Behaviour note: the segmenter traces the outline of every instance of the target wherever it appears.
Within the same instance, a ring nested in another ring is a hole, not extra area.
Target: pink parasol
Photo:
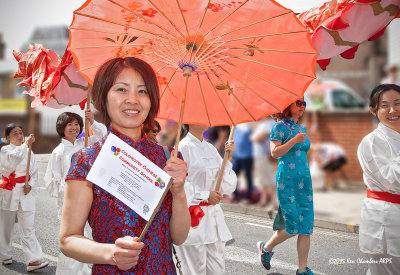
[[[392,20],[400,16],[400,0],[384,0],[380,1],[374,0],[334,0],[325,3],[320,7],[313,8],[297,16],[309,29],[314,44],[320,54],[317,61],[321,68],[325,70],[332,57],[339,55],[347,59],[353,59],[360,43],[367,41],[371,41],[376,39],[382,35],[389,24]]]
[[[83,110],[86,102],[86,108],[89,108],[89,85],[85,78],[77,72],[77,68],[69,51],[66,50],[62,59],[53,51],[45,48],[41,45],[30,45],[28,49],[27,53],[13,52],[15,58],[18,62],[18,69],[14,76],[16,78],[25,78],[16,85],[23,86],[29,86],[30,88],[26,93],[34,97],[31,107],[36,107],[42,105],[54,108],[62,108],[68,106],[79,104]],[[89,123],[86,119],[85,128],[85,146],[87,146],[88,135],[89,131]]]
[[[14,76],[16,78],[24,78],[17,86],[30,86],[30,88],[26,93],[33,97],[32,107],[36,107],[42,105],[54,108],[63,108],[67,106],[81,104],[85,104],[87,91],[89,87],[88,82],[77,71],[76,66],[69,51],[66,51],[62,59],[53,51],[49,49],[45,49],[42,45],[30,45],[26,53],[18,52],[13,52],[15,58],[18,62],[18,69]]]

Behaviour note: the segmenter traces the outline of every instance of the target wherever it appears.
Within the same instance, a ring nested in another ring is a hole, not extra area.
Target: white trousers
[[[16,211],[11,211],[0,209],[0,259],[3,260],[8,259],[12,257],[12,246],[11,242],[15,221],[16,215],[18,218],[18,229],[21,243],[22,251],[24,252],[26,264],[28,264],[42,259],[43,255],[42,253],[42,249],[37,239],[35,234],[34,221],[35,211],[24,211],[21,209],[21,205],[19,205],[19,209]]]
[[[181,262],[182,266],[182,271],[184,275],[222,275],[225,270],[225,263],[224,258],[225,242],[218,241],[218,242],[209,244],[193,245],[185,245],[175,246],[177,254]]]
[[[366,254],[368,260],[372,260],[374,262],[372,263],[368,263],[369,268],[367,272],[367,275],[391,275],[400,274],[400,257],[394,257],[390,255],[386,254]]]
[[[71,274],[78,275],[87,275],[91,274],[91,271],[88,264],[80,262],[74,259],[68,257],[61,253],[60,252],[58,259],[56,273],[56,275],[73,275]]]

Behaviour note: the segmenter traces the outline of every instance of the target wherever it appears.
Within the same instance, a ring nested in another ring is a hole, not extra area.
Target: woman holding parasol
[[[70,27],[70,42],[68,47],[77,63],[78,71],[89,80],[93,79],[99,65],[112,56],[124,57],[133,55],[146,61],[155,69],[160,86],[160,111],[157,118],[172,120],[179,123],[176,146],[178,145],[181,124],[232,125],[257,120],[267,115],[282,111],[289,102],[302,97],[306,86],[315,78],[315,65],[317,52],[311,43],[307,31],[291,11],[278,5],[274,1],[254,0],[218,5],[203,0],[181,1],[166,6],[164,1],[142,1],[137,6],[124,1],[113,1],[91,0],[74,12],[74,19]],[[64,251],[68,254],[68,234],[62,233],[61,240]],[[144,120],[131,125],[137,132],[131,139],[140,138],[139,126]],[[98,110],[108,110],[109,115],[116,111],[107,107]],[[141,112],[131,111],[130,116],[140,116]],[[247,54],[250,50],[254,52],[251,56]],[[129,114],[119,112],[122,117]],[[96,104],[106,104],[105,100]],[[179,191],[183,191],[183,185],[179,187]],[[80,163],[81,159],[77,158],[75,162]],[[292,62],[283,62],[289,58]],[[83,180],[82,175],[76,179]],[[101,255],[111,255],[106,252]]]
[[[188,166],[188,176],[185,183],[185,189],[191,216],[191,226],[187,240],[181,245],[176,247],[177,252],[182,261],[183,270],[183,274],[223,274],[225,270],[225,263],[224,259],[225,243],[230,240],[232,236],[225,222],[224,215],[220,205],[223,195],[229,195],[235,190],[237,181],[236,175],[232,168],[232,163],[228,161],[224,170],[220,189],[216,190],[217,178],[223,161],[216,148],[202,137],[209,126],[190,124],[184,126],[184,131],[188,134],[179,142],[179,147],[183,157]],[[231,156],[235,149],[234,140],[228,140],[225,144],[225,153]]]
[[[66,179],[66,186],[60,236],[60,248],[65,255],[82,262],[93,263],[93,274],[121,273],[124,269],[130,274],[175,274],[175,269],[172,257],[172,243],[179,245],[185,241],[190,227],[190,218],[183,185],[187,174],[186,162],[173,156],[167,161],[163,148],[145,138],[142,130],[143,126],[151,127],[159,108],[159,94],[156,75],[148,63],[136,58],[112,58],[101,66],[95,77],[92,90],[94,105],[103,115],[103,119],[111,132],[133,147],[174,178],[172,186],[147,232],[143,242],[138,242],[138,237],[146,223],[139,215],[113,196],[99,187],[85,180],[92,164],[105,142],[105,138],[76,153],[73,157],[71,167]],[[92,229],[94,240],[89,240],[82,235],[87,218]]]

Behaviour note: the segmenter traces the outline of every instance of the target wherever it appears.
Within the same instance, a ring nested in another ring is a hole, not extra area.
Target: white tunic
[[[21,209],[24,211],[35,211],[35,199],[34,195],[38,192],[38,169],[33,152],[31,152],[30,167],[30,177],[29,185],[31,186],[31,190],[26,196],[24,193],[24,183],[16,183],[16,186],[11,190],[0,189],[0,208],[4,210],[14,211],[18,211],[18,205],[21,204]],[[26,175],[27,162],[28,158],[28,146],[25,144],[18,146],[11,144],[1,148],[0,160],[1,166],[1,174],[8,178],[10,174],[15,171],[15,177],[17,178]]]
[[[58,218],[61,219],[61,214],[63,202],[65,186],[65,179],[70,167],[72,155],[84,147],[84,137],[78,139],[77,138],[73,144],[69,141],[65,139],[62,139],[60,144],[54,149],[49,160],[44,179],[46,188],[49,193],[51,197],[57,198],[58,214]],[[102,124],[95,121],[91,126],[90,126],[93,132],[93,136],[90,136],[88,140],[88,144],[91,144],[104,137],[107,131],[106,127]]]
[[[188,175],[185,182],[185,190],[188,202],[188,206],[197,205],[201,202],[207,202],[210,193],[215,187],[219,171],[222,163],[222,159],[214,146],[205,141],[201,141],[194,136],[189,132],[185,138],[179,142],[179,150],[182,154],[183,158],[187,163],[188,167]],[[223,212],[220,205],[201,206],[205,216],[200,219],[199,225],[195,227],[191,227],[187,239],[183,245],[209,244],[219,241],[225,242],[231,239],[232,236],[225,222]],[[220,190],[223,194],[230,194],[235,190],[237,183],[236,175],[232,169],[232,163],[227,160]]]
[[[363,138],[358,148],[358,158],[363,170],[363,174],[364,182],[370,190],[392,193],[393,194],[400,194],[400,133],[397,132],[379,123],[378,128]],[[365,253],[374,254],[388,254],[395,257],[400,257],[400,204],[397,204],[365,197],[361,212],[359,240],[360,250]]]

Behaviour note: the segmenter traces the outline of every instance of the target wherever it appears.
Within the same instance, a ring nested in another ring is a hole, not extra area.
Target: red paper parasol
[[[339,55],[345,58],[350,59],[354,58],[355,53],[362,42],[375,40],[383,34],[386,28],[392,20],[400,16],[400,0],[384,0],[380,1],[374,0],[333,0],[324,4],[320,7],[313,8],[299,15],[299,19],[310,29],[313,43],[319,52],[318,63],[322,69],[326,69],[332,57]]]

